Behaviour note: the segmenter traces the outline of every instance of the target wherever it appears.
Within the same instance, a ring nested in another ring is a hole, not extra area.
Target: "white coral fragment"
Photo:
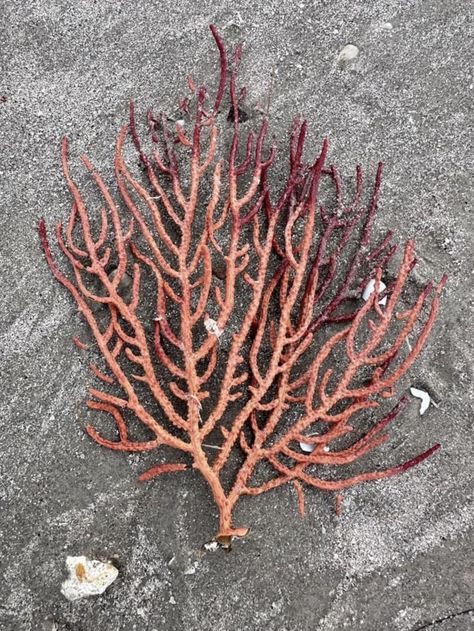
[[[73,601],[86,597],[100,594],[104,592],[118,576],[118,569],[110,563],[89,559],[84,556],[72,557],[68,556],[66,560],[66,565],[70,575],[68,579],[64,581],[61,588],[61,592],[68,600]]]
[[[300,449],[304,452],[309,453],[313,452],[315,448],[315,444],[311,443],[299,442]]]
[[[363,301],[367,301],[372,293],[375,291],[375,279],[371,279],[367,284],[362,294]],[[380,294],[386,289],[386,285],[383,281],[379,281],[379,286],[378,288]],[[385,306],[387,301],[387,296],[384,296],[380,301],[379,299],[378,304]]]
[[[419,413],[421,417],[430,405],[431,399],[429,395],[426,391],[421,390],[414,387],[410,387],[410,393],[415,397],[421,399],[421,405],[420,403]]]
[[[223,330],[219,328],[217,323],[214,319],[210,318],[208,318],[204,321],[204,325],[207,331],[213,334],[218,338],[222,335],[223,331]]]

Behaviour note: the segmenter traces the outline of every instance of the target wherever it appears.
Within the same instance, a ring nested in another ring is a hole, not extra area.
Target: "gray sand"
[[[341,2],[268,1],[255,10],[256,2],[181,2],[28,0],[2,3],[1,55],[2,59],[0,125],[2,330],[1,335],[1,543],[0,628],[5,631],[70,630],[331,631],[411,631],[427,627],[442,631],[466,631],[473,628],[472,378],[473,330],[470,314],[473,242],[472,219],[473,128],[472,3],[460,0]],[[200,553],[201,545],[215,532],[216,514],[205,485],[197,478],[166,477],[144,487],[136,483],[141,460],[101,450],[83,435],[86,388],[92,381],[83,358],[72,349],[71,337],[82,328],[69,295],[53,280],[39,249],[35,226],[41,215],[49,222],[66,216],[70,203],[59,167],[59,141],[64,132],[72,139],[72,161],[85,150],[109,180],[112,175],[112,149],[117,129],[126,119],[127,102],[132,95],[142,109],[154,102],[169,110],[182,90],[187,72],[203,79],[214,73],[215,53],[207,25],[216,22],[227,42],[246,41],[242,77],[253,103],[265,97],[272,66],[278,68],[272,102],[272,130],[284,137],[293,114],[303,114],[311,124],[308,146],[316,148],[325,133],[331,139],[330,157],[348,177],[357,161],[372,173],[379,158],[386,164],[378,229],[394,228],[399,242],[415,237],[419,256],[418,281],[450,274],[441,314],[429,344],[411,373],[411,383],[426,388],[439,403],[420,418],[414,398],[392,430],[392,442],[379,456],[383,462],[401,462],[439,441],[444,448],[431,459],[402,476],[346,491],[343,516],[335,517],[333,495],[309,492],[307,519],[299,519],[292,490],[287,488],[238,504],[238,522],[252,524],[252,535],[231,552]],[[60,593],[66,555],[114,558],[120,569],[119,579],[101,596],[70,604]],[[334,66],[338,52],[349,42],[360,49],[359,57],[344,68]]]

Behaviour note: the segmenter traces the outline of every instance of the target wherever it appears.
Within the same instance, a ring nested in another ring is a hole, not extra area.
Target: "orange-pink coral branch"
[[[436,287],[429,283],[409,306],[403,295],[416,260],[412,241],[407,242],[400,267],[384,291],[382,283],[396,248],[389,231],[373,246],[371,236],[381,188],[382,164],[378,167],[368,205],[362,204],[364,179],[361,166],[356,167],[355,189],[347,202],[341,175],[328,161],[328,140],[310,164],[303,160],[307,123],[295,119],[290,136],[288,173],[284,181],[275,183],[270,170],[276,158],[275,143],[268,143],[269,123],[265,116],[255,132],[240,129],[245,90],[237,88],[237,70],[243,49],[238,46],[229,65],[223,42],[213,25],[211,31],[218,48],[220,75],[213,99],[206,88],[190,82],[191,95],[180,102],[184,120],[170,126],[167,115],[147,112],[149,140],[140,133],[134,102],[130,103],[130,121],[119,130],[114,159],[116,196],[86,156],[81,159],[101,198],[99,218],[92,212],[69,167],[67,139],[63,139],[61,157],[65,179],[73,200],[67,225],[57,224],[56,235],[59,251],[69,264],[71,274],[61,271],[49,243],[45,222],[40,220],[39,234],[46,260],[55,278],[69,291],[91,332],[105,371],[89,363],[104,390],[91,389],[88,407],[113,419],[116,438],[87,425],[86,431],[97,444],[118,451],[141,452],[168,446],[176,450],[179,462],[157,464],[140,476],[141,481],[192,467],[207,480],[219,512],[218,540],[224,544],[248,531],[232,525],[233,508],[240,497],[262,493],[289,483],[294,485],[301,515],[305,510],[305,485],[336,492],[362,482],[399,474],[434,453],[438,444],[403,464],[386,469],[329,480],[320,476],[321,466],[344,467],[388,440],[387,427],[401,412],[403,398],[364,434],[357,433],[358,418],[367,411],[381,408],[420,353],[435,322],[445,277]],[[135,147],[144,173],[134,173],[124,160],[127,142]],[[131,415],[144,426],[146,437],[132,439]],[[228,466],[236,449],[241,452],[242,463],[236,474]],[[266,481],[256,482],[256,471],[263,462],[271,472]],[[369,279],[376,286],[366,303],[360,297]],[[323,180],[334,190],[334,201],[328,200]],[[224,130],[229,121],[231,135],[226,147]],[[410,335],[412,347],[406,352],[404,342]],[[87,347],[75,337],[78,348]]]

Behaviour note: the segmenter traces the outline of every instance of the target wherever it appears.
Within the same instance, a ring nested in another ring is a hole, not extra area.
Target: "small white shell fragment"
[[[100,594],[104,592],[118,576],[118,569],[110,563],[90,559],[84,556],[72,557],[66,557],[66,565],[70,575],[68,579],[64,581],[61,588],[61,592],[68,600],[73,601],[86,597]]]
[[[343,47],[338,56],[337,59],[338,62],[345,62],[353,60],[357,58],[359,54],[359,48],[352,44],[348,44]]]
[[[415,397],[421,399],[421,405],[420,403],[419,413],[421,417],[430,405],[431,399],[427,392],[413,387],[410,387],[410,393]]]
[[[300,449],[304,452],[309,453],[313,452],[314,450],[316,445],[311,443],[299,442]]]
[[[210,318],[208,318],[204,321],[204,325],[207,331],[213,334],[218,338],[222,335],[223,331],[223,330],[218,327],[217,323],[214,319]]]
[[[176,124],[180,126],[180,127],[184,127],[185,123],[184,119],[180,119],[176,121]]]
[[[215,551],[218,549],[219,545],[217,541],[211,541],[211,542],[204,544],[204,548],[208,551],[214,552]]]
[[[393,30],[393,26],[391,22],[386,22],[382,24],[381,27],[384,30],[389,31]]]
[[[184,571],[184,575],[194,575],[196,572],[196,565],[193,565],[189,567]]]
[[[367,284],[362,294],[363,301],[367,301],[372,293],[375,291],[375,279],[371,279]],[[386,288],[385,282],[381,281],[379,283],[379,293],[383,292]],[[378,304],[385,306],[387,301],[387,296],[384,296],[380,301],[379,299]]]

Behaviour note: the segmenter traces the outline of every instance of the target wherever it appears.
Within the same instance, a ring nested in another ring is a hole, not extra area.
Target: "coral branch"
[[[51,250],[44,220],[39,223],[40,242],[51,273],[71,294],[96,343],[87,346],[75,337],[74,344],[83,351],[93,346],[98,356],[89,366],[106,391],[91,389],[87,406],[96,412],[105,412],[114,422],[111,438],[87,424],[86,433],[98,444],[111,450],[140,453],[166,446],[186,455],[186,463],[159,463],[139,476],[140,481],[193,468],[206,479],[219,512],[218,540],[227,547],[233,537],[245,535],[249,529],[232,525],[233,508],[241,496],[257,495],[288,483],[294,485],[299,513],[304,516],[308,487],[332,491],[402,473],[435,453],[438,444],[401,465],[356,475],[338,472],[388,440],[387,430],[406,402],[405,396],[387,413],[385,400],[396,395],[398,384],[420,354],[437,317],[445,276],[437,285],[429,283],[414,300],[407,300],[410,273],[416,262],[413,242],[407,241],[398,272],[391,261],[396,249],[391,230],[373,243],[372,236],[382,183],[382,163],[378,165],[368,204],[362,204],[365,181],[361,166],[356,166],[354,190],[348,194],[341,174],[328,160],[328,139],[310,162],[304,160],[308,122],[295,119],[290,132],[286,177],[272,177],[273,163],[277,161],[275,141],[269,141],[269,122],[266,114],[253,131],[243,129],[245,89],[236,84],[242,45],[229,57],[215,26],[210,27],[219,55],[219,76],[214,96],[188,77],[189,95],[178,102],[183,121],[149,109],[146,114],[147,133],[142,139],[134,102],[129,103],[129,122],[119,129],[114,158],[115,194],[85,155],[81,159],[101,204],[93,215],[70,170],[67,139],[63,139],[60,159],[72,202],[68,222],[56,226],[57,250],[70,272],[63,272]],[[135,149],[143,173],[134,172],[124,159],[129,146]],[[271,472],[265,481],[256,482],[258,469]],[[359,430],[362,418],[371,420],[363,436]],[[331,480],[320,472],[331,466]],[[235,472],[235,451],[242,465]],[[135,440],[137,422],[143,428]],[[410,334],[410,350],[403,344]],[[338,512],[343,498],[337,495]]]
[[[178,463],[174,464],[170,463],[166,464],[162,464],[156,465],[140,475],[138,479],[143,482],[144,481],[148,481],[156,477],[165,473],[169,473],[174,472],[183,471],[189,468],[186,464],[180,464]]]

